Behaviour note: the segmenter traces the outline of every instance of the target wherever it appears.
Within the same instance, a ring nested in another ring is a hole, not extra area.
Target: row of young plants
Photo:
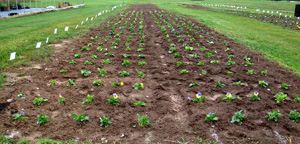
[[[245,10],[240,10],[220,9],[212,8],[207,10],[211,11],[224,13],[232,15],[245,17],[254,19],[265,22],[270,23],[272,23],[279,26],[286,27],[291,29],[300,30],[300,26],[299,22],[300,22],[299,18],[285,15],[285,16],[278,14],[278,10],[276,14],[274,11],[269,11],[261,13],[253,12]]]
[[[143,23],[144,19],[143,16],[143,12],[126,12],[125,15],[119,15],[126,17],[122,18],[118,17],[113,20],[115,21],[110,22],[95,36],[91,38],[89,43],[80,50],[83,53],[78,53],[74,54],[75,59],[80,59],[83,54],[89,53],[90,50],[93,49],[93,42],[99,41],[97,49],[99,52],[104,51],[108,51],[108,49],[102,46],[106,45],[110,45],[105,43],[107,39],[116,38],[116,42],[112,42],[112,46],[110,47],[110,51],[118,49],[118,44],[117,42],[121,41],[122,36],[126,30],[132,35],[128,37],[128,42],[132,41],[132,36],[137,36],[136,32],[138,32],[140,36],[140,41],[139,48],[144,50],[146,45],[143,43],[145,36],[143,30]],[[82,113],[78,115],[74,114],[70,115],[78,122],[80,126],[83,121],[88,121],[89,117]],[[150,119],[148,119],[146,115],[141,116],[137,114],[138,118],[138,122],[140,126],[144,126],[150,124]],[[114,105],[119,105],[120,102],[119,97],[115,92],[113,96],[108,98],[107,103]],[[49,116],[42,114],[38,115],[38,125],[44,124],[50,122]],[[33,99],[33,103],[36,107],[49,100],[42,97],[38,98],[37,97]],[[110,124],[109,117],[102,116],[100,119],[100,126],[106,127]],[[82,108],[86,104],[93,102],[94,95],[88,94],[86,98],[84,98],[82,104]],[[123,54],[124,59],[122,65],[123,66],[128,67],[131,63],[127,58],[132,57],[127,53]],[[18,120],[27,119],[27,118],[23,109],[20,114],[17,114],[13,121]],[[109,73],[103,68],[97,68],[99,77],[104,77]],[[144,89],[144,83],[135,83],[132,87],[136,90]],[[64,105],[67,99],[60,92],[58,103]],[[80,70],[80,74],[84,77],[88,77],[93,72],[86,70]],[[131,102],[134,104],[131,106],[146,106],[148,103],[141,101],[136,102]],[[114,87],[118,86],[122,86],[125,84],[121,81],[113,81],[111,85]],[[100,80],[102,79],[98,79],[93,82],[93,86],[99,86],[105,84]],[[131,75],[126,71],[124,70],[119,72],[121,77],[125,77]],[[67,86],[76,86],[75,81],[69,78]],[[146,74],[140,71],[137,71],[137,75],[141,78],[145,78]],[[50,80],[49,83],[50,87],[56,85],[57,81],[55,80]],[[72,70],[63,69],[59,72],[64,75]],[[96,59],[99,57],[95,54],[90,54],[90,59]],[[102,64],[110,64],[110,59],[102,60]],[[19,93],[18,97],[22,99],[26,98],[25,94]],[[138,59],[144,59],[147,57],[143,54],[138,55]],[[128,43],[126,42],[126,47],[125,51],[130,51],[131,49]],[[116,55],[108,52],[103,55],[113,57]],[[83,63],[86,65],[93,65],[93,63],[87,60]],[[144,61],[138,63],[139,65],[144,66],[148,63]],[[129,22],[133,15],[136,15],[131,25]],[[74,60],[70,60],[68,64],[74,64],[78,63]],[[118,29],[122,32],[118,33],[115,33],[116,29]],[[110,31],[107,36],[105,34],[106,31]],[[72,58],[73,56],[70,56],[66,59]],[[100,37],[105,37],[105,38],[101,40]],[[140,19],[137,25],[138,17]],[[128,15],[130,17],[125,20]]]

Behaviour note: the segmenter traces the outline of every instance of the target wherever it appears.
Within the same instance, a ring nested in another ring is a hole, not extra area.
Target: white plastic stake
[[[77,24],[75,29],[79,28],[78,27],[78,24]]]
[[[68,31],[69,27],[65,27],[65,31]]]
[[[84,20],[83,22],[82,20],[81,25],[83,25]]]
[[[57,32],[57,28],[55,28],[54,33],[55,35]]]
[[[86,21],[88,21],[88,17],[87,16]]]
[[[14,52],[10,54],[10,60],[14,60],[16,56],[16,52]]]
[[[38,42],[36,46],[36,48],[40,48],[41,46],[41,42]]]
[[[47,37],[46,42],[47,44],[49,40],[49,37]]]
[[[93,16],[91,19],[92,22],[93,18]]]

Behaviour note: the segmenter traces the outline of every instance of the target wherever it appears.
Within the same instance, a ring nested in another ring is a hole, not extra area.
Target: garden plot
[[[237,43],[209,29],[198,22],[158,8],[153,5],[136,5],[114,17],[98,28],[92,30],[84,37],[77,39],[65,47],[62,53],[56,53],[53,62],[49,62],[42,71],[33,71],[31,81],[25,78],[14,82],[11,88],[13,102],[7,103],[7,98],[1,97],[1,135],[8,135],[15,134],[15,138],[28,138],[33,141],[42,137],[47,137],[57,140],[91,140],[95,142],[107,142],[152,143],[156,142],[171,143],[182,141],[199,142],[200,138],[210,141],[216,141],[221,143],[258,141],[262,143],[277,143],[284,140],[281,136],[297,141],[294,137],[299,137],[299,112],[299,106],[300,98],[295,96],[299,93],[300,79],[289,70],[279,68],[278,64],[267,60],[259,54],[249,50],[243,45]],[[17,115],[20,120],[13,121]],[[297,111],[294,115],[289,112]]]

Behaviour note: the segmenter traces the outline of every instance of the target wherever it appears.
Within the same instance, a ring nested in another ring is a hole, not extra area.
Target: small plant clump
[[[218,120],[218,117],[214,116],[217,114],[215,113],[211,113],[210,111],[210,113],[206,115],[205,122],[216,121]]]
[[[74,86],[76,86],[75,82],[71,79],[69,79],[68,81],[68,85],[67,83],[68,87],[69,85]]]
[[[97,68],[97,69],[99,72],[98,76],[104,77],[107,73],[108,72],[103,69]]]
[[[74,114],[71,114],[72,117],[78,122],[79,122],[80,128],[82,126],[82,122],[90,120],[89,119],[89,117],[88,116],[84,116],[86,115],[82,113],[82,114],[78,115]]]
[[[119,101],[118,96],[116,93],[114,93],[112,98],[111,96],[108,100],[109,103],[115,105],[119,105]]]
[[[133,104],[133,106],[142,106],[142,107],[147,105],[148,104],[150,103],[146,103],[142,101],[138,101],[140,102],[132,102]]]
[[[199,92],[195,95],[197,96],[193,99],[189,97],[188,98],[190,101],[191,99],[193,103],[203,103],[206,97],[201,95],[203,94],[200,92]]]
[[[274,96],[277,103],[278,103],[285,100],[287,98],[287,94],[282,93],[284,92],[280,92]]]
[[[103,85],[105,83],[100,81],[102,80],[100,79],[96,80],[93,82],[93,85],[98,86]]]
[[[288,88],[288,87],[292,86],[285,83],[281,83],[283,84],[277,88],[282,88],[287,90]]]
[[[51,121],[47,119],[49,118],[49,116],[42,114],[41,114],[37,116],[38,118],[37,125],[38,123],[40,127],[42,125],[40,124],[45,124]]]
[[[60,93],[59,96],[61,99],[59,99],[59,104],[61,104],[65,102],[65,97],[62,96],[62,93]]]
[[[133,86],[134,89],[137,90],[145,88],[144,87],[143,83],[135,83]]]
[[[93,100],[94,95],[89,95],[88,93],[87,98],[84,98],[82,104],[89,103],[91,103]]]
[[[284,115],[280,113],[279,110],[275,111],[274,109],[273,112],[268,112],[268,115],[265,117],[269,119],[267,120],[272,120],[276,122],[277,122],[279,117],[283,116]]]
[[[100,126],[103,127],[107,127],[113,122],[109,121],[109,118],[107,117],[100,117]]]
[[[147,115],[139,116],[141,115],[137,114],[138,118],[139,127],[140,126],[144,126],[150,124],[150,119],[147,118]]]
[[[260,101],[262,99],[257,95],[259,94],[256,90],[249,99],[249,100],[254,101]]]
[[[226,86],[226,85],[221,83],[219,80],[216,84],[215,82],[215,85],[221,87],[221,88]]]
[[[35,106],[39,106],[42,102],[44,102],[48,101],[48,99],[40,98],[34,98],[33,103]]]
[[[259,81],[259,85],[266,88],[268,85],[268,83],[264,81]]]
[[[227,92],[226,97],[222,98],[222,100],[226,100],[224,101],[229,102],[237,98],[241,100],[241,98],[239,97],[234,96],[229,92]]]
[[[80,73],[81,74],[85,77],[88,77],[91,73],[91,71],[83,70],[81,70]]]
[[[288,118],[297,122],[298,122],[300,117],[300,113],[295,110],[294,111],[290,111],[289,116],[288,114]]]
[[[238,123],[242,123],[243,120],[245,116],[245,114],[242,114],[242,111],[244,110],[240,110],[240,111],[235,113],[232,118],[231,123],[237,122]]]

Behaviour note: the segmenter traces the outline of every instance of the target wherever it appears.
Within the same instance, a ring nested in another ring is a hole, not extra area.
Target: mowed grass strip
[[[170,3],[167,5],[159,5],[161,8],[170,10],[183,15],[190,16],[200,21],[209,27],[220,33],[221,33],[237,42],[244,44],[250,49],[254,49],[264,54],[270,60],[279,62],[283,66],[293,70],[297,76],[300,76],[300,32],[298,31],[286,29],[272,24],[262,22],[248,18],[224,14],[223,13],[192,9],[185,8],[181,6],[173,4],[170,7]]]
[[[100,16],[100,18],[94,19],[93,22],[86,22],[85,19],[89,16],[89,20],[93,15],[93,17],[104,10],[110,10],[113,6],[122,4],[122,1],[87,0],[85,3],[86,4],[84,8],[62,11],[49,13],[30,16],[12,19],[1,20],[0,23],[0,71],[7,70],[12,65],[9,61],[9,56],[11,52],[16,52],[17,56],[15,61],[14,66],[28,65],[31,61],[36,60],[41,58],[43,56],[36,57],[36,51],[35,47],[37,42],[42,41],[45,45],[46,38],[50,36],[50,43],[59,40],[56,38],[64,38],[71,37],[75,28],[78,23],[79,27],[75,35],[81,35],[85,33],[88,29],[93,27],[98,26],[107,19],[118,13],[127,7],[123,7],[116,9],[110,13],[105,14]],[[55,39],[54,39],[53,34],[55,28],[59,29]],[[65,33],[64,30],[66,26],[70,26],[69,32]],[[84,21],[84,25],[80,26],[81,21]]]

